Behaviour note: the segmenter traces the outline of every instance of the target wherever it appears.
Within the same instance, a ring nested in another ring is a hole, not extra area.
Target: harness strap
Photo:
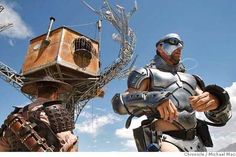
[[[47,144],[45,139],[40,137],[38,133],[34,130],[34,128],[36,125],[37,124],[26,121],[20,114],[12,114],[8,116],[8,117],[4,122],[8,129],[10,129],[21,142],[23,144],[27,147],[28,150],[32,151],[43,152],[47,151],[48,152],[53,152],[54,148],[54,146],[49,147]]]

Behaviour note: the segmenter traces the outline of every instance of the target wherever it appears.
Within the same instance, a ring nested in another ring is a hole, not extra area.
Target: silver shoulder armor
[[[211,111],[205,112],[204,112],[207,118],[213,122],[215,123],[222,124],[226,124],[228,120],[232,117],[232,113],[231,108],[230,98],[228,94],[224,89],[219,86],[215,85],[208,85],[207,87],[206,85],[205,91],[206,91],[212,94],[217,97],[220,103],[219,107],[216,109]]]
[[[141,68],[136,70],[135,70],[130,73],[128,79],[128,88],[132,88],[139,89],[140,87],[141,82],[145,79],[148,78],[149,78],[150,74],[149,70],[146,68]]]
[[[154,116],[157,112],[156,108],[161,102],[165,101],[170,93],[165,91],[161,92],[155,91],[151,92],[138,92],[126,94],[117,94],[113,97],[112,102],[114,112],[115,112],[122,115],[127,114],[133,115],[134,116],[139,117],[143,115],[150,116]]]

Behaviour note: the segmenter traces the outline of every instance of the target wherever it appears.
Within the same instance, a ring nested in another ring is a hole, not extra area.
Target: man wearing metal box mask
[[[112,100],[113,110],[117,113],[121,115],[129,114],[131,116],[127,119],[126,126],[128,128],[133,117],[139,117],[146,115],[147,119],[142,122],[141,126],[133,130],[135,140],[138,151],[159,151],[163,152],[168,151],[184,151],[189,152],[206,151],[206,147],[212,147],[213,145],[210,134],[208,129],[208,125],[219,126],[224,126],[231,117],[231,106],[228,93],[224,89],[217,85],[210,85],[206,86],[201,78],[195,75],[188,74],[181,62],[181,54],[184,44],[179,35],[174,33],[166,35],[156,43],[156,55],[152,63],[145,67],[131,72],[128,78],[128,90],[124,93],[117,93]],[[210,121],[204,121],[196,118],[196,112],[203,112]]]

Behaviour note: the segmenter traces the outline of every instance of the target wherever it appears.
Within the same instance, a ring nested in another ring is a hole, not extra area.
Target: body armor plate
[[[189,97],[194,95],[196,94],[195,90],[197,86],[197,83],[195,79],[192,75],[185,73],[179,72],[175,73],[165,72],[155,69],[150,68],[151,85],[150,89],[153,91],[167,91],[171,93],[168,98],[174,103],[179,112],[179,115],[177,120],[175,121],[178,123],[186,129],[188,129],[192,128],[196,126],[196,120],[195,113],[193,110],[189,101]]]

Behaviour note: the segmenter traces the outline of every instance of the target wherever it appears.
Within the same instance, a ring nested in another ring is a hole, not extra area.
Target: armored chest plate
[[[181,111],[183,110],[192,111],[192,109],[189,103],[189,96],[192,96],[196,94],[195,91],[197,84],[195,78],[191,75],[186,73],[178,72],[176,73],[164,72],[157,69],[150,69],[151,75],[151,90],[156,91],[168,91],[172,93],[170,96],[170,98],[174,103],[179,110]]]
[[[157,69],[150,69],[151,85],[151,90],[156,91],[168,91],[172,94],[169,95],[169,99],[174,103],[178,110],[179,114],[177,120],[174,121],[186,129],[189,129],[195,127],[196,123],[196,119],[195,112],[193,110],[189,101],[189,97],[197,94],[195,92],[197,85],[196,79],[191,75],[186,73],[178,72],[176,73],[164,72]]]

